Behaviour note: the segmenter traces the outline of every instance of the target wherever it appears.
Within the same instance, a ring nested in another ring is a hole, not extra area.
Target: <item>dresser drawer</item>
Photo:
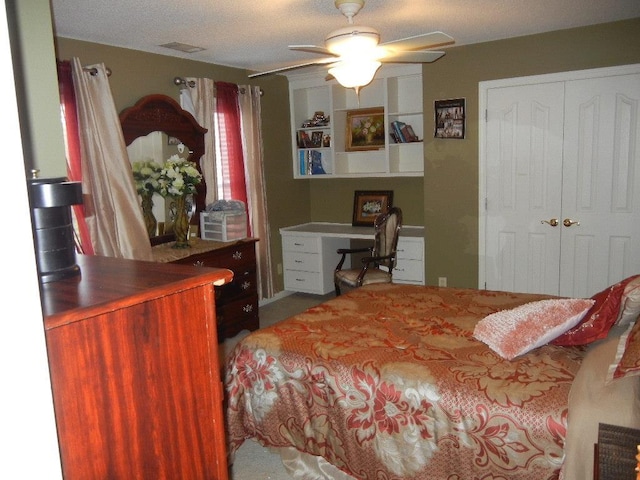
[[[257,279],[255,270],[250,270],[245,272],[235,273],[232,282],[216,288],[216,304],[220,306],[235,300],[239,297],[257,295]]]
[[[423,256],[423,242],[417,242],[403,241],[400,239],[397,246],[397,259],[403,259],[401,258],[407,259],[422,260]]]
[[[302,252],[319,254],[321,251],[320,242],[318,238],[302,236],[291,236],[287,235],[282,237],[283,246],[283,250],[289,252]]]
[[[324,294],[322,286],[322,278],[320,274],[315,272],[311,272],[290,270],[284,270],[284,286],[286,290],[310,293],[317,293]]]
[[[259,328],[258,305],[258,300],[257,295],[239,299],[235,301],[225,304],[217,308],[217,318],[218,328],[217,328],[219,340],[233,336],[244,329],[255,330]]]
[[[284,268],[287,270],[301,271],[316,272],[320,272],[320,263],[321,259],[320,254],[293,252],[287,252],[286,256],[283,259]]]
[[[407,283],[424,284],[424,272],[423,270],[424,266],[422,262],[408,260],[398,259],[397,264],[392,273],[393,282],[398,283]]]
[[[240,243],[231,247],[192,255],[183,259],[178,260],[173,263],[178,263],[198,266],[224,268],[230,269],[236,273],[256,267],[255,249],[253,243]]]

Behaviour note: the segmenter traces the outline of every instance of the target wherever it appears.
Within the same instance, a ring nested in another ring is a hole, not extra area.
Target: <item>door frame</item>
[[[635,74],[640,74],[640,64],[625,65],[554,73],[510,78],[495,80],[483,81],[478,83],[479,106],[478,111],[479,151],[478,174],[479,181],[478,216],[478,288],[484,290],[486,283],[486,200],[487,196],[486,187],[486,143],[487,125],[486,118],[488,105],[488,93],[490,89],[497,88],[530,85],[553,82],[557,82],[595,78],[620,75]]]

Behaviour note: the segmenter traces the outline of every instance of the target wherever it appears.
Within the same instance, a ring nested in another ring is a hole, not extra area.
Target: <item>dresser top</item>
[[[45,317],[45,327],[48,329],[83,318],[90,314],[104,313],[186,289],[208,284],[222,285],[231,281],[234,273],[226,269],[210,268],[123,259],[109,257],[77,255],[77,263],[80,268],[79,275],[43,284],[41,290],[43,313]]]
[[[250,238],[229,242],[220,242],[208,240],[203,240],[199,238],[189,239],[190,248],[172,248],[175,242],[171,242],[157,245],[152,248],[152,253],[153,261],[163,263],[176,261],[190,256],[215,250],[219,250],[227,248],[232,248],[238,244],[249,243],[255,243],[258,239]]]

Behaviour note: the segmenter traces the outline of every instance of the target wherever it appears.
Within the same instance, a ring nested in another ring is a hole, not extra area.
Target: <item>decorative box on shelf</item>
[[[200,230],[202,239],[224,242],[228,242],[243,239],[247,237],[247,216],[245,212],[237,211],[213,211],[209,212],[200,212]]]

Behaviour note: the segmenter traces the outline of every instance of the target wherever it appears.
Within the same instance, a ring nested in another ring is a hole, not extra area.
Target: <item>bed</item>
[[[477,325],[498,314],[556,298],[542,295],[391,284],[364,286],[241,339],[226,361],[227,427],[231,461],[234,453],[249,437],[277,450],[294,478],[468,480],[590,478],[598,421],[640,427],[639,378],[634,373],[607,383],[609,369],[631,327],[610,321],[606,333],[587,345],[562,346],[546,343],[508,360],[477,338]],[[616,285],[617,302],[614,320],[619,321],[630,284]],[[590,309],[561,338],[576,331],[596,306],[600,309],[596,319],[603,318],[604,308],[594,300]],[[640,311],[636,304],[626,315],[634,320]]]

